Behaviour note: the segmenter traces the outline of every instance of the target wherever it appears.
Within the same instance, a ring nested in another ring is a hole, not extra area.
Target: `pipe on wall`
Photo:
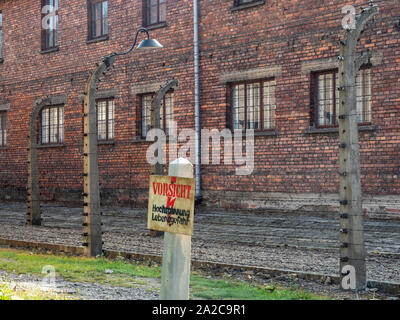
[[[194,29],[194,63],[195,97],[195,120],[196,142],[196,164],[195,168],[196,188],[195,199],[196,197],[196,204],[200,203],[202,199],[201,184],[201,135],[200,112],[200,91],[199,68],[199,10],[198,12],[199,4],[199,0],[194,0],[193,5]]]

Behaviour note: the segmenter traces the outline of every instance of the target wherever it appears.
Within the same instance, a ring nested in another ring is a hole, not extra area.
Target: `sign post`
[[[191,257],[191,237],[193,233],[194,206],[195,190],[195,180],[193,177],[193,165],[186,159],[180,158],[170,163],[169,168],[169,176],[151,176],[149,190],[148,228],[152,230],[164,231],[164,243],[163,252],[162,275],[160,298],[162,300],[189,300],[189,294],[190,269]]]

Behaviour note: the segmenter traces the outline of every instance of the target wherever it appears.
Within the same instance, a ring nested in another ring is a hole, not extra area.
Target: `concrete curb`
[[[225,272],[230,270],[244,272],[252,272],[263,275],[267,275],[271,277],[276,277],[284,275],[288,275],[294,278],[322,283],[340,284],[340,277],[336,275],[331,275],[307,272],[296,271],[284,269],[274,269],[242,265],[238,265],[210,262],[211,261],[191,260],[192,269],[203,270],[209,270]],[[37,249],[43,249],[55,252],[61,252],[74,255],[84,255],[85,248],[81,247],[59,244],[54,244],[39,242],[33,242],[0,238],[0,245],[16,248]],[[142,261],[151,261],[162,264],[162,257],[155,255],[130,252],[111,250],[106,249],[102,251],[107,258],[115,258],[121,256],[128,259],[132,259]],[[400,283],[385,282],[381,281],[370,280],[366,283],[368,288],[375,288],[384,293],[392,295],[400,295]]]

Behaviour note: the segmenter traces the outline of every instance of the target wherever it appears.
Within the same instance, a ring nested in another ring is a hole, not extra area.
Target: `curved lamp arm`
[[[141,27],[137,30],[133,44],[129,50],[124,52],[116,53],[117,52],[112,53],[108,56],[103,59],[103,61],[108,69],[109,65],[110,67],[110,58],[115,56],[124,55],[128,54],[128,53],[132,52],[137,42],[138,37],[139,33],[143,32],[146,33],[147,37],[148,40],[149,38],[149,33],[147,29],[143,27]]]

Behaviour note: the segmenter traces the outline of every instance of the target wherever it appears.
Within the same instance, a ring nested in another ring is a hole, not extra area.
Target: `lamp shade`
[[[156,49],[163,48],[163,44],[162,46],[157,40],[153,39],[144,39],[146,40],[142,40],[140,44],[138,45],[137,50],[143,50]]]

